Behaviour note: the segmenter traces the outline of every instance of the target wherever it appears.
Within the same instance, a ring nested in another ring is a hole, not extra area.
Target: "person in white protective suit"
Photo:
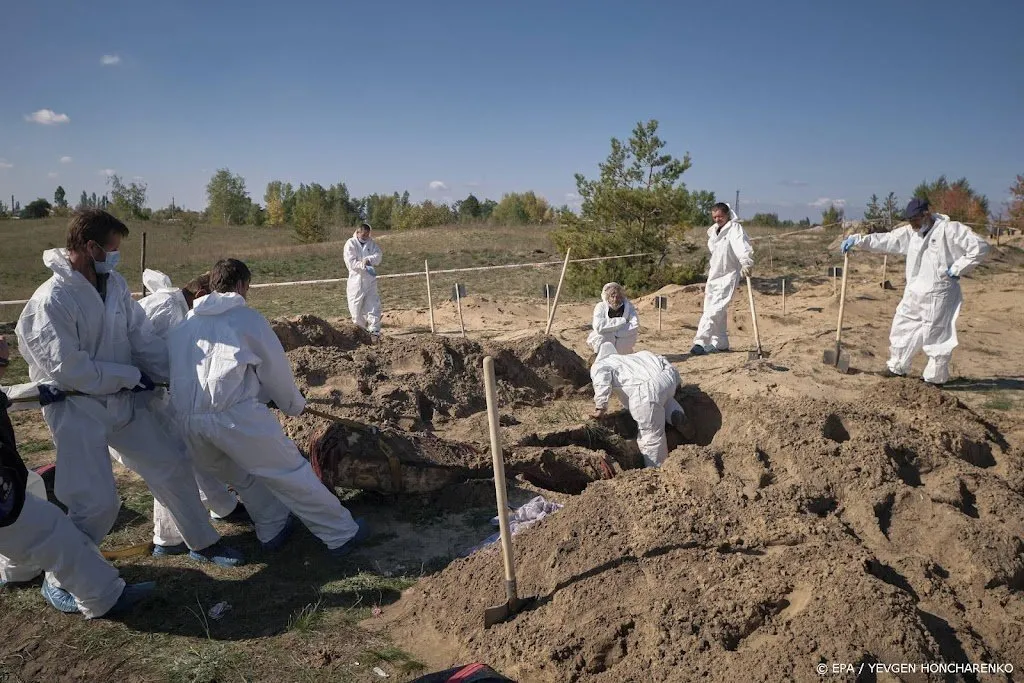
[[[108,446],[119,450],[126,465],[143,479],[156,499],[170,510],[186,542],[190,559],[230,567],[242,564],[242,554],[222,543],[200,500],[186,453],[176,448],[136,392],[154,389],[154,381],[168,378],[167,347],[132,296],[123,277],[116,272],[121,238],[129,233],[126,226],[111,214],[94,208],[76,211],[70,219],[66,248],[44,251],[43,262],[54,272],[51,278],[37,289],[23,311],[16,326],[20,352],[28,364],[30,380],[81,393],[42,409],[56,448],[55,494],[66,506],[75,525],[98,545],[115,523],[120,506]],[[46,580],[55,591],[61,589],[57,578],[48,573]]]
[[[8,392],[17,394],[22,387],[35,393],[39,386],[21,385],[0,391],[0,549],[11,566],[39,566],[53,573],[67,589],[63,591],[50,591],[48,582],[43,584],[42,594],[51,605],[64,612],[81,612],[86,618],[113,617],[130,609],[153,592],[156,584],[149,582],[127,585],[119,576],[117,570],[104,559],[91,539],[84,535],[59,508],[47,501],[45,486],[38,474],[26,468],[18,452],[13,427],[8,416]],[[9,361],[9,351],[5,338],[0,334],[0,379],[2,379]],[[6,566],[0,567],[0,585],[33,579],[13,577],[3,570]],[[37,410],[41,402],[28,406]],[[41,484],[42,490],[32,490]]]
[[[618,355],[613,344],[605,341],[600,348],[597,359],[590,371],[595,394],[595,419],[605,414],[610,396],[614,393],[639,426],[637,444],[647,467],[659,467],[669,454],[665,429],[666,421],[683,434],[687,429],[685,413],[673,396],[680,383],[679,373],[666,358],[645,350],[626,355]]]
[[[841,249],[844,254],[855,248],[877,253],[900,254],[906,256],[906,285],[903,297],[897,308],[890,332],[890,355],[887,364],[889,375],[907,376],[914,356],[923,350],[928,359],[923,375],[923,381],[940,386],[949,380],[949,364],[953,350],[958,344],[956,325],[963,299],[959,279],[983,261],[989,249],[988,243],[967,226],[942,214],[932,213],[926,200],[914,199],[907,206],[903,216],[910,224],[888,232],[865,235],[855,234],[844,239]]]
[[[587,339],[587,343],[596,354],[604,342],[612,343],[619,354],[632,354],[639,332],[639,323],[637,311],[633,305],[626,297],[622,286],[614,282],[608,282],[602,289],[602,301],[595,305],[592,322],[592,330]]]
[[[718,203],[713,206],[711,215],[714,223],[707,231],[710,255],[709,270],[705,291],[703,310],[690,354],[696,356],[718,351],[726,351],[729,347],[727,331],[728,307],[741,277],[749,277],[753,267],[753,249],[736,213],[725,203]]]
[[[168,276],[156,270],[146,269],[143,274],[143,283],[149,294],[138,301],[152,323],[156,334],[166,341],[169,331],[185,320],[195,298],[207,294],[209,289],[209,274],[197,278],[183,288],[175,288]],[[239,506],[238,499],[226,485],[202,470],[192,466],[201,500],[213,519],[224,519],[236,512]],[[153,511],[154,529],[154,556],[184,553],[183,539],[174,522],[172,515],[158,500],[154,499]],[[179,427],[175,419],[166,388],[156,387],[148,398],[147,406],[181,450],[188,450],[178,433]],[[123,464],[123,459],[115,449],[111,449],[111,456]]]
[[[365,525],[353,519],[334,494],[323,485],[268,407],[271,403],[290,417],[302,414],[306,401],[298,389],[283,347],[264,317],[245,303],[252,275],[244,263],[233,258],[219,261],[211,271],[211,294],[197,300],[186,321],[170,332],[169,343],[171,362],[171,399],[195,462],[235,489],[255,523],[258,538],[268,550],[279,549],[294,530],[289,511],[323,541],[332,555],[341,556],[366,535]]]
[[[377,283],[376,267],[380,265],[382,258],[382,252],[371,236],[371,226],[364,222],[344,245],[344,261],[348,270],[347,291],[348,308],[354,324],[369,331],[375,337],[380,335],[381,327],[381,306]]]

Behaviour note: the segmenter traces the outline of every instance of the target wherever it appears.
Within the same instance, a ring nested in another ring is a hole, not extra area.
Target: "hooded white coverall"
[[[44,251],[43,260],[54,275],[36,290],[20,316],[16,329],[20,351],[28,364],[30,380],[85,393],[42,408],[56,448],[55,495],[68,507],[68,515],[78,528],[98,545],[115,523],[120,507],[108,446],[116,448],[127,466],[142,477],[156,499],[170,510],[189,548],[200,551],[220,541],[220,536],[212,526],[198,495],[187,456],[173,444],[145,404],[147,397],[128,391],[140,383],[140,367],[154,382],[168,379],[168,350],[118,272],[111,273],[107,279],[105,300],[83,275],[73,269],[64,248]],[[60,588],[59,581],[48,573],[47,581]]]
[[[612,393],[626,406],[639,428],[637,443],[647,467],[659,467],[668,456],[668,446],[665,431],[666,420],[671,418],[675,411],[684,412],[673,396],[680,383],[679,373],[665,358],[648,351],[641,351],[627,355],[617,355],[611,343],[604,343],[590,372],[595,393],[595,404],[598,409],[605,409]]]
[[[711,351],[725,351],[730,347],[727,333],[728,307],[740,279],[740,269],[753,267],[753,249],[736,213],[730,209],[731,220],[721,228],[713,224],[707,231],[710,255],[708,279],[706,284],[703,311],[693,343]]]
[[[357,534],[358,526],[336,496],[323,485],[265,403],[272,400],[285,415],[299,416],[306,402],[296,386],[290,365],[282,345],[264,317],[246,305],[245,299],[236,293],[214,293],[197,299],[186,321],[170,332],[169,343],[171,362],[171,402],[181,422],[195,462],[235,488],[254,522],[258,538],[266,544],[284,528],[289,510],[332,550],[343,545]]]
[[[932,214],[933,224],[923,235],[909,225],[884,233],[857,235],[856,247],[870,252],[906,255],[906,285],[903,297],[897,308],[890,332],[890,356],[886,367],[895,374],[907,374],[914,356],[922,349],[929,359],[922,378],[929,383],[942,384],[949,380],[949,362],[953,351],[958,344],[956,325],[963,299],[960,283],[948,275],[947,270],[956,276],[969,272],[983,261],[989,249],[988,243],[967,226],[941,214]]]
[[[174,288],[169,277],[158,271],[146,269],[143,274],[143,282],[149,294],[138,301],[152,323],[156,334],[166,341],[169,331],[185,320],[188,310],[188,305],[180,288]],[[236,507],[237,499],[222,482],[198,468],[192,467],[201,500],[213,517],[222,518],[228,516]],[[167,391],[159,386],[147,396],[147,406],[179,449],[187,450],[172,409]],[[153,514],[154,524],[153,542],[158,545],[171,546],[180,544],[183,540],[169,511],[154,498]],[[111,456],[123,464],[121,456],[115,449],[111,449]]]
[[[601,346],[605,341],[613,344],[619,354],[632,354],[639,332],[639,324],[637,311],[631,302],[623,297],[624,310],[621,318],[609,318],[608,314],[611,307],[608,301],[609,292],[602,290],[602,301],[595,305],[592,322],[592,330],[587,339],[587,343],[595,353],[599,352]]]
[[[366,271],[367,259],[372,267],[377,267],[382,261],[382,252],[371,236],[364,242],[360,242],[355,232],[344,246],[344,261],[349,273],[347,283],[347,297],[349,310],[354,324],[374,334],[379,334],[381,327],[381,306],[376,276]]]

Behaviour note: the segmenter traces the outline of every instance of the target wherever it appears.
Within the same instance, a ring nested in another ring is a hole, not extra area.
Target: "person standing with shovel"
[[[956,325],[963,299],[959,281],[961,276],[974,268],[984,260],[989,248],[985,240],[962,223],[950,220],[949,216],[931,212],[928,200],[912,199],[901,217],[910,224],[886,233],[851,235],[842,242],[841,251],[845,254],[855,248],[877,253],[906,255],[906,287],[892,324],[890,335],[890,356],[887,366],[889,376],[906,377],[914,356],[922,349],[929,358],[923,373],[923,381],[940,387],[949,380],[949,364],[953,350],[958,344]]]

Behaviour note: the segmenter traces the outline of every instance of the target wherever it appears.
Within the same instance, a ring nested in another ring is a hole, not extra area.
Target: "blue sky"
[[[808,0],[689,2],[536,2],[196,2],[132,3],[35,0],[7,4],[0,61],[0,197],[16,195],[23,205],[63,184],[72,203],[83,190],[103,192],[106,170],[148,182],[151,205],[205,206],[205,183],[218,167],[244,175],[251,195],[260,202],[268,180],[347,184],[353,194],[409,190],[414,199],[460,199],[470,192],[497,199],[505,191],[534,189],[557,205],[573,200],[575,171],[594,176],[613,136],[626,138],[637,121],[656,118],[671,153],[694,158],[684,179],[690,188],[711,190],[729,202],[740,188],[742,215],[774,210],[784,218],[819,217],[821,199],[843,200],[850,216],[859,216],[869,194],[894,191],[904,200],[923,179],[966,176],[998,208],[1017,173],[1024,173],[1024,42],[1024,3],[1017,0],[871,0],[845,3]],[[26,119],[42,109],[54,112],[47,124]]]

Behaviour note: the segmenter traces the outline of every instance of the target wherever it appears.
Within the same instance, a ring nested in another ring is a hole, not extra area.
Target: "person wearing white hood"
[[[211,293],[197,300],[186,321],[170,332],[171,401],[196,464],[235,488],[255,524],[257,536],[267,551],[282,547],[294,529],[289,511],[326,545],[332,556],[341,556],[366,535],[366,529],[317,478],[310,465],[284,431],[269,405],[292,417],[302,414],[306,401],[296,386],[289,361],[277,336],[265,318],[245,303],[252,276],[245,263],[229,258],[215,263],[210,276]]]
[[[209,274],[194,279],[183,288],[175,288],[170,278],[160,271],[146,269],[143,274],[143,283],[149,294],[138,301],[152,323],[156,334],[166,341],[169,331],[183,322],[192,306],[194,299],[209,292]],[[238,498],[221,482],[193,464],[193,471],[201,500],[213,519],[225,519],[234,513],[239,506]],[[154,499],[153,511],[154,529],[154,554],[158,556],[185,552],[184,540],[179,532],[169,511],[158,500]],[[151,391],[147,406],[181,450],[187,450],[179,434],[179,427],[176,421],[167,391],[160,386]],[[123,464],[122,456],[112,447],[110,455]]]
[[[378,290],[376,268],[382,262],[382,252],[371,236],[371,225],[363,222],[344,246],[344,261],[348,270],[347,291],[348,308],[354,324],[369,331],[375,337],[380,336],[381,324],[381,304]]]
[[[710,255],[709,270],[705,291],[704,306],[690,353],[693,357],[709,353],[728,350],[729,346],[727,331],[728,307],[741,277],[749,277],[753,267],[753,249],[736,213],[725,203],[718,203],[713,206],[711,214],[714,223],[707,231]]]
[[[64,612],[82,612],[87,618],[112,617],[129,609],[152,593],[156,585],[152,582],[127,585],[119,576],[117,570],[104,559],[91,539],[83,534],[59,508],[46,500],[45,485],[41,495],[31,492],[33,474],[38,482],[38,475],[27,469],[18,452],[13,427],[8,415],[8,391],[18,392],[19,386],[0,392],[0,551],[13,560],[12,564],[42,567],[57,575],[67,590],[50,593],[48,583],[43,583],[42,594],[49,603]],[[0,334],[0,380],[9,362],[9,350],[4,336]],[[35,578],[32,574],[19,578],[11,578],[0,568],[0,585]],[[39,386],[21,385],[33,393],[39,390]]]
[[[602,289],[602,301],[595,305],[592,322],[592,330],[587,339],[587,343],[596,354],[604,342],[612,343],[620,355],[632,353],[638,336],[639,324],[637,312],[634,306],[625,296],[624,288],[616,282],[608,282]]]
[[[603,342],[597,358],[590,372],[595,393],[595,410],[593,416],[597,418],[605,414],[610,396],[614,393],[639,426],[637,444],[647,467],[659,467],[669,454],[665,430],[666,420],[684,435],[688,429],[685,413],[673,396],[680,383],[679,373],[666,358],[645,350],[626,355],[618,355],[612,342]]]
[[[242,554],[222,543],[200,500],[186,453],[175,448],[136,392],[154,389],[154,379],[165,380],[168,376],[168,349],[132,295],[123,277],[116,272],[120,242],[129,231],[121,221],[101,209],[76,210],[69,222],[67,248],[44,251],[43,262],[54,272],[51,278],[37,289],[25,307],[16,326],[20,352],[28,364],[29,379],[84,394],[42,408],[56,448],[55,494],[66,506],[73,523],[97,544],[109,533],[121,508],[108,449],[111,445],[121,453],[127,466],[141,476],[155,497],[171,511],[194,560],[228,567],[243,564]],[[49,573],[46,580],[56,590],[61,587]]]
[[[865,235],[855,234],[844,239],[840,249],[844,254],[855,248],[878,253],[906,255],[906,285],[903,297],[897,308],[890,332],[890,356],[887,362],[888,373],[893,376],[907,376],[914,355],[923,350],[928,359],[922,378],[925,382],[940,386],[949,380],[949,364],[952,353],[958,344],[956,325],[963,299],[959,279],[982,262],[988,253],[989,245],[967,226],[942,214],[932,213],[927,200],[913,199],[904,210],[903,218],[911,224],[888,232]]]

